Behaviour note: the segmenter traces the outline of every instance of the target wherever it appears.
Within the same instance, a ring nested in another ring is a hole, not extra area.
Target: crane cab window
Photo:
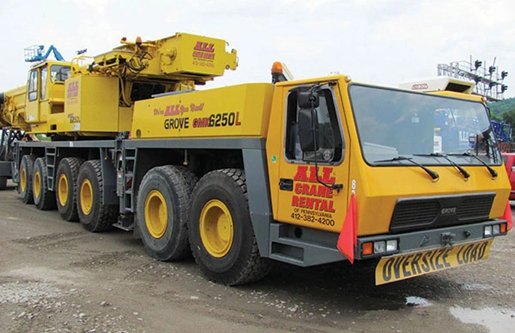
[[[51,81],[53,83],[64,83],[64,81],[70,77],[70,67],[68,66],[57,65],[53,65],[50,67]]]
[[[41,89],[40,96],[41,100],[44,100],[46,96],[47,77],[48,69],[49,68],[45,67],[41,69]]]
[[[33,101],[37,100],[38,96],[38,70],[36,69],[32,69],[29,74],[28,93],[28,99],[29,101]]]
[[[299,136],[299,113],[301,109],[298,102],[299,87],[290,90],[287,100],[287,109],[285,151],[287,159],[295,161],[315,162],[315,157],[318,163],[336,163],[342,160],[343,152],[343,143],[341,129],[337,115],[337,111],[333,96],[332,89],[323,87],[317,92],[318,96],[319,104],[312,113],[315,117],[315,122],[316,129],[315,133],[316,139],[316,151],[302,151]]]

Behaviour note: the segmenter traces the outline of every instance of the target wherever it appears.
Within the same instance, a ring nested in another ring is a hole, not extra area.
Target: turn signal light
[[[362,246],[362,254],[365,255],[369,255],[373,254],[373,243],[371,242],[367,242],[369,243],[363,243]]]

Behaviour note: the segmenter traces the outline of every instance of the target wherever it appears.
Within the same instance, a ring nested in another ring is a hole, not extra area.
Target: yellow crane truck
[[[11,131],[22,131],[26,137],[47,137],[38,141],[14,140],[12,175],[24,202],[43,210],[57,208],[64,221],[79,221],[88,231],[97,232],[116,227],[129,231],[141,239],[148,254],[161,261],[178,260],[192,253],[202,272],[210,279],[230,286],[256,281],[266,275],[274,260],[304,267],[348,260],[376,262],[376,284],[388,283],[486,259],[494,238],[507,234],[512,225],[508,201],[510,189],[484,101],[465,92],[459,84],[448,84],[445,92],[431,94],[357,83],[343,75],[293,81],[286,80],[279,62],[272,67],[272,83],[252,83],[195,91],[195,87],[237,67],[237,51],[226,52],[224,40],[186,34],[178,34],[158,41],[130,42],[122,38],[122,45],[90,60],[83,57],[67,62],[46,60],[31,67],[26,86],[3,93],[0,126]]]

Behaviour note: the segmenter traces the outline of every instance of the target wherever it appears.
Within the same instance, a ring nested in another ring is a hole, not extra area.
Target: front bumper
[[[506,220],[498,219],[494,219],[488,221],[464,225],[410,232],[398,234],[393,234],[365,237],[358,237],[358,245],[355,250],[355,259],[361,260],[366,259],[376,258],[389,255],[411,253],[441,248],[484,240],[490,239],[507,234],[507,229],[503,232],[496,235],[485,236],[485,227],[502,224],[506,224]],[[380,253],[368,255],[364,255],[361,250],[364,243],[376,242],[384,240],[397,240],[398,246],[397,251],[385,253]]]

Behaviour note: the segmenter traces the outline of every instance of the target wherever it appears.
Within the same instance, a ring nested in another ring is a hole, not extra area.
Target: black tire
[[[32,189],[33,191],[32,180],[34,165],[34,161],[35,159],[33,155],[23,155],[20,166],[20,179],[18,187],[18,191],[22,197],[22,201],[26,204],[34,204],[33,198]]]
[[[91,232],[99,232],[112,229],[117,219],[119,209],[118,205],[106,205],[102,204],[102,200],[104,189],[104,184],[101,169],[101,160],[91,160],[83,163],[80,168],[78,175],[78,180],[77,184],[78,188],[77,203],[78,214],[81,225],[87,230]]]
[[[80,166],[83,162],[83,159],[72,157],[74,158],[63,158],[60,162],[58,166],[55,180],[56,180],[55,190],[56,196],[56,202],[58,210],[63,220],[73,222],[78,221],[77,202],[77,185],[78,173]]]
[[[47,169],[46,162],[44,158],[37,158],[35,161],[32,179],[33,189],[32,191],[33,195],[33,200],[36,207],[40,210],[48,210],[56,208],[56,203],[55,192],[48,191],[47,173]]]
[[[224,169],[210,172],[200,179],[192,194],[192,201],[190,217],[188,225],[190,242],[193,255],[202,272],[213,281],[227,285],[238,285],[256,281],[264,277],[269,271],[271,267],[269,260],[260,256],[255,236],[250,218],[247,195],[246,180],[244,172],[239,169]]]
[[[190,171],[184,167],[167,165],[153,168],[146,173],[139,188],[137,206],[137,223],[146,252],[152,257],[162,261],[179,260],[190,255],[187,226],[192,190],[197,180],[196,176]]]
[[[8,178],[4,176],[0,176],[0,190],[5,190],[7,186],[7,182]]]

